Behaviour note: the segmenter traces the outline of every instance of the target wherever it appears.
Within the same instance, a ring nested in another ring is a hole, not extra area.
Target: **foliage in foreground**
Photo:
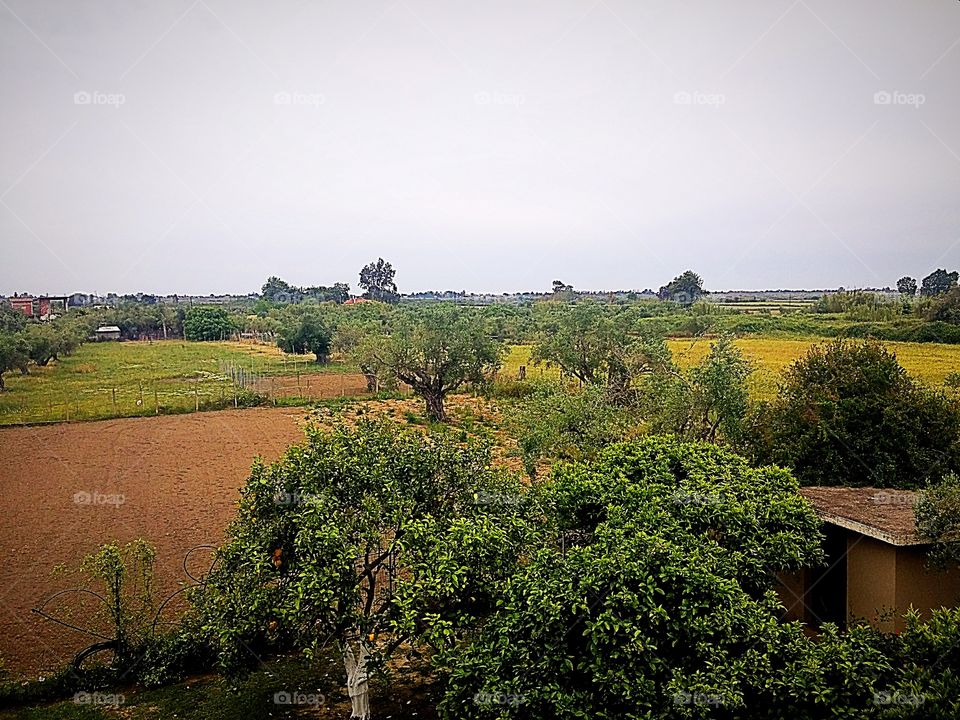
[[[515,566],[526,528],[520,517],[524,499],[516,481],[490,468],[488,447],[458,442],[448,435],[427,435],[387,423],[361,422],[353,429],[309,430],[305,444],[291,448],[283,459],[270,466],[256,464],[243,493],[239,514],[220,553],[220,564],[198,600],[201,630],[228,672],[240,671],[264,652],[297,650],[316,655],[330,646],[360,658],[365,671],[379,670],[401,643],[413,643],[435,651],[452,647],[463,631],[492,607],[502,582]]]
[[[774,590],[776,573],[820,562],[818,522],[789,472],[776,468],[750,468],[743,459],[710,445],[653,438],[610,447],[596,463],[561,464],[540,492],[548,529],[573,540],[573,546],[543,543],[507,583],[494,614],[468,645],[446,655],[449,678],[441,710],[445,718],[824,718],[925,718],[954,716],[960,708],[957,670],[960,653],[960,610],[940,611],[926,624],[912,614],[901,637],[885,635],[865,626],[842,632],[827,624],[815,640],[807,637],[798,623],[783,623]]]

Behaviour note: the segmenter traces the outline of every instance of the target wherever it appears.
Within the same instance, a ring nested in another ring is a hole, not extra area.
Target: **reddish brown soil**
[[[68,578],[51,575],[56,564],[77,565],[81,558],[102,543],[145,537],[158,548],[157,574],[162,598],[187,581],[181,566],[186,552],[197,545],[218,545],[233,515],[240,487],[256,454],[275,460],[289,444],[302,437],[300,425],[305,413],[302,409],[260,408],[34,427],[0,429],[0,545],[6,560],[0,567],[0,657],[12,674],[32,676],[58,668],[91,641],[31,614],[30,610],[55,591],[76,585]],[[122,505],[100,504],[82,495],[76,503],[76,493],[123,495]],[[201,553],[190,563],[195,571],[210,563]]]
[[[257,391],[270,397],[300,397],[312,399],[329,399],[339,397],[356,397],[367,393],[367,383],[364,375],[353,373],[321,373],[309,374],[303,373],[299,378],[290,375],[263,378],[257,384]]]

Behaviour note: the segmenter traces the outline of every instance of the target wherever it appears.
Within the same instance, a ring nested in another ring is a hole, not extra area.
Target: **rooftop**
[[[823,521],[896,546],[921,545],[927,542],[917,534],[913,507],[919,494],[915,491],[886,489],[869,487],[822,487],[815,486],[801,488],[800,493],[810,501]]]

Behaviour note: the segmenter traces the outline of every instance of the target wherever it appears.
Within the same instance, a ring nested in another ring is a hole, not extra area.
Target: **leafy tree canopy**
[[[959,275],[958,271],[948,272],[944,269],[938,269],[923,279],[920,290],[921,295],[930,297],[944,294],[957,285]]]
[[[235,330],[234,324],[228,312],[224,308],[199,306],[191,308],[186,312],[183,322],[184,335],[186,340],[195,341],[211,341],[228,339]]]
[[[370,263],[363,267],[359,276],[359,285],[366,290],[365,297],[384,302],[396,302],[399,298],[396,284],[394,280],[396,274],[391,264],[382,258],[378,258],[375,262]]]
[[[957,468],[960,461],[960,409],[954,400],[911,379],[893,354],[877,343],[839,340],[815,346],[786,371],[777,399],[754,419],[760,440],[757,459],[791,466],[804,484],[811,484],[916,488]]]
[[[658,296],[661,300],[671,300],[686,305],[696,302],[705,292],[702,278],[696,273],[691,270],[687,270],[659,289]]]

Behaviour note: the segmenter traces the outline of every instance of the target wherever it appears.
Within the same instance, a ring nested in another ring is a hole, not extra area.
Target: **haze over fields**
[[[169,0],[162,3],[5,0],[0,4],[0,88],[5,102],[0,118],[0,234],[6,252],[0,267],[0,292],[251,292],[273,273],[297,284],[356,282],[356,268],[379,254],[394,262],[401,291],[447,288],[497,292],[545,288],[557,276],[582,288],[655,288],[686,267],[697,268],[710,289],[891,286],[900,276],[960,265],[960,97],[960,3],[943,0],[828,2],[824,0],[754,0],[736,3],[609,0],[467,3],[408,0],[338,3]]]

